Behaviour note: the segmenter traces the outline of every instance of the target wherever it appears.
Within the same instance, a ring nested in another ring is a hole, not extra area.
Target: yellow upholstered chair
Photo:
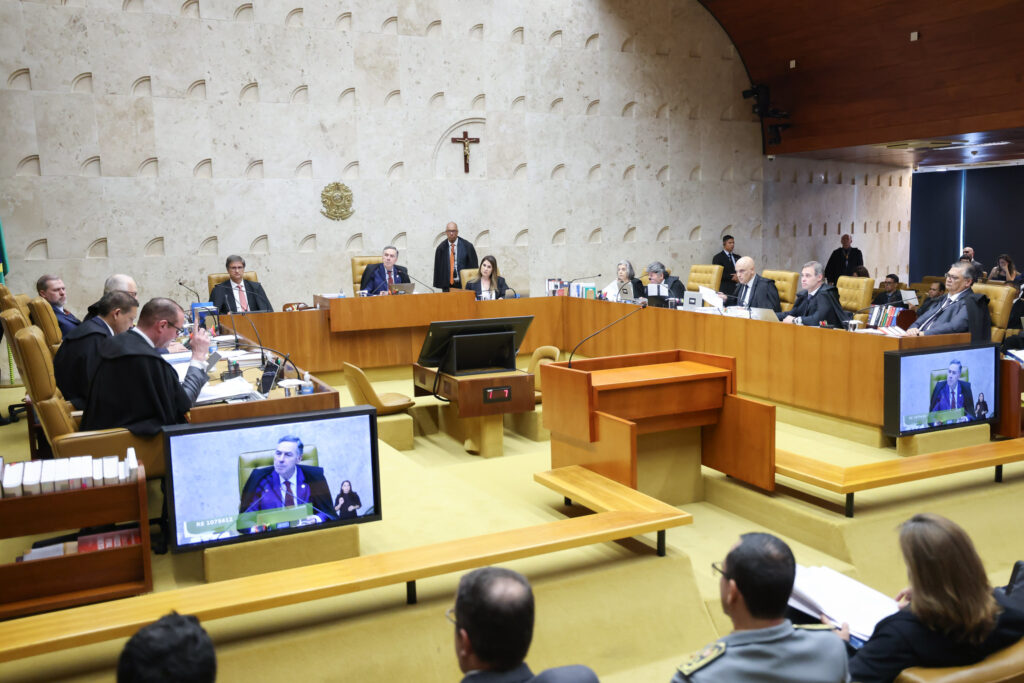
[[[262,467],[272,466],[274,462],[275,449],[268,449],[264,450],[241,453],[238,458],[238,465],[239,493],[241,494],[247,481],[253,470]],[[303,455],[300,464],[315,467],[319,466],[316,446],[303,443]]]
[[[379,416],[389,415],[402,412],[415,405],[415,401],[401,393],[388,393],[378,394],[373,387],[363,370],[349,363],[345,362],[343,366],[347,386],[355,404],[360,405],[370,405],[376,408]]]
[[[872,278],[845,276],[840,276],[836,284],[842,309],[848,312],[856,314],[855,319],[866,322],[869,314],[865,313],[857,314],[857,312],[871,305],[874,282]]]
[[[361,289],[361,281],[365,268],[369,265],[383,262],[382,254],[374,256],[355,256],[351,258],[351,268],[353,284],[353,296]]]
[[[36,297],[29,302],[32,323],[39,327],[51,352],[51,357],[55,355],[63,340],[63,335],[52,307],[44,298]]]
[[[8,293],[0,297],[0,311],[14,309],[18,309],[27,320],[31,319],[29,304],[29,297],[24,294],[12,294]]]
[[[549,345],[538,347],[532,354],[528,367],[527,372],[534,375],[535,393],[535,403],[541,403],[542,397],[540,366],[546,364],[557,361],[560,354],[559,348],[555,346]]]
[[[72,407],[56,387],[51,357],[42,333],[37,327],[29,326],[16,333],[15,338],[23,364],[25,381],[36,412],[54,456],[59,458],[86,455],[97,457],[116,455],[123,457],[128,447],[134,447],[139,461],[145,467],[147,478],[158,478],[164,476],[165,470],[162,434],[149,437],[137,437],[124,428],[107,429],[81,432],[72,413]]]
[[[479,279],[479,268],[469,268],[459,270],[460,280],[463,288],[472,280]]]
[[[788,311],[792,309],[797,295],[799,283],[799,272],[776,270],[765,270],[760,274],[763,278],[774,280],[779,294],[782,311]]]
[[[719,291],[724,270],[722,266],[706,264],[694,264],[690,268],[686,285],[686,289],[690,291],[697,291],[700,286],[705,286],[715,291]]]
[[[223,273],[208,274],[208,285],[209,295],[212,300],[212,292],[214,287],[219,284],[228,280],[230,276],[225,272]],[[255,271],[245,271],[243,274],[243,279],[253,282],[258,282],[258,277]]]
[[[975,293],[984,294],[989,298],[989,311],[992,325],[991,332],[991,342],[1002,342],[1006,335],[1006,329],[1008,325],[1011,311],[1016,292],[1014,286],[1002,284],[974,284],[972,288]]]
[[[29,321],[25,318],[17,307],[0,312],[0,323],[2,327],[4,338],[7,339],[19,373],[23,379],[25,375],[22,361],[18,347],[15,341],[15,336],[19,330],[24,329],[30,325]]]
[[[905,670],[895,679],[895,683],[1024,683],[1024,639],[1015,644],[994,653],[977,663],[969,666],[941,668],[911,667]]]
[[[945,284],[945,275],[937,275],[935,276],[923,276],[921,283],[926,290],[930,287],[933,282],[937,282]]]

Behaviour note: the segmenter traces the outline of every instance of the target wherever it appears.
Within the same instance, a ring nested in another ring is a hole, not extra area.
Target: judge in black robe
[[[460,277],[460,270],[477,268],[479,264],[478,258],[473,245],[468,241],[458,236],[458,227],[453,221],[446,225],[446,233],[447,239],[440,244],[435,251],[433,282],[434,287],[446,292],[453,288],[460,289],[464,287]],[[454,274],[450,271],[451,259],[451,243],[455,243],[456,255]],[[454,277],[454,283],[450,282],[450,277]]]

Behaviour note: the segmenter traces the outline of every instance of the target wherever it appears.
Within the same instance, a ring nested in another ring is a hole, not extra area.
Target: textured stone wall
[[[482,254],[494,253],[511,284],[521,291],[541,292],[546,276],[614,275],[614,262],[629,257],[638,269],[656,257],[683,276],[691,263],[710,261],[724,232],[736,235],[738,252],[755,256],[760,267],[796,267],[810,257],[825,258],[851,223],[874,273],[907,269],[910,173],[801,160],[766,161],[761,155],[759,129],[740,93],[750,84],[727,36],[696,0],[337,0],[70,0],[66,3],[0,0],[0,214],[13,267],[12,289],[27,292],[41,272],[59,272],[69,286],[69,307],[77,311],[96,298],[106,274],[134,273],[143,296],[190,297],[177,280],[204,291],[206,272],[221,271],[226,254],[242,252],[275,303],[311,300],[313,292],[351,290],[349,257],[396,244],[413,275],[430,282],[433,251],[450,219]],[[321,216],[320,190],[336,180],[352,188],[354,214],[343,222]],[[472,147],[469,174],[463,172],[462,148],[449,140],[465,131],[482,141]]]

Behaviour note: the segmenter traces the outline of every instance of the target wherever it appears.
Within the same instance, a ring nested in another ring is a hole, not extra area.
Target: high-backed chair
[[[540,403],[541,397],[540,374],[540,366],[556,362],[560,353],[557,346],[538,346],[530,357],[530,363],[525,370],[533,376],[533,398],[536,403]]]
[[[988,304],[991,321],[991,342],[1002,342],[1005,338],[1011,311],[1016,292],[1013,286],[1002,284],[974,284],[972,288],[975,293],[984,294],[990,299]]]
[[[56,386],[53,371],[52,359],[42,333],[37,327],[29,326],[17,332],[15,338],[24,367],[24,378],[40,422],[53,451],[54,457],[124,455],[128,447],[134,447],[139,461],[145,466],[147,479],[163,477],[165,470],[162,435],[139,437],[122,428],[87,431],[79,431],[77,422],[72,415],[72,406],[64,398]]]
[[[247,452],[239,454],[238,463],[239,494],[241,494],[253,470],[262,467],[268,467],[274,465],[275,449]],[[300,465],[319,467],[317,447],[309,444],[303,444],[303,453]]]
[[[17,332],[29,326],[29,322],[22,314],[19,308],[15,307],[0,312],[0,323],[2,327],[4,338],[8,340],[8,346],[23,383],[25,374],[22,361],[15,338]],[[38,425],[33,425],[34,421],[31,415],[29,401],[24,399],[21,403],[8,405],[8,414],[11,422],[16,422],[20,413],[29,416],[29,438],[31,454],[33,458],[37,455],[42,437]]]
[[[370,265],[383,262],[383,258],[380,254],[375,256],[353,256],[351,259],[351,266],[353,285],[353,295],[361,289],[361,280],[366,267]]]
[[[990,655],[980,662],[969,666],[940,668],[912,667],[904,670],[896,679],[894,683],[1024,683],[1024,639]]]
[[[870,278],[847,276],[839,276],[836,286],[838,291],[841,306],[843,310],[855,314],[856,319],[866,322],[868,318],[868,313],[856,313],[871,305],[874,280]]]
[[[460,277],[460,282],[463,288],[472,280],[479,278],[479,268],[470,268],[468,269],[462,269],[459,271]]]
[[[723,267],[718,265],[702,264],[694,264],[690,268],[686,285],[686,289],[690,291],[697,291],[701,285],[716,291],[720,291],[721,280],[724,272]]]
[[[208,274],[208,285],[209,295],[212,300],[212,292],[214,287],[219,284],[228,280],[230,276],[225,272],[221,273]],[[258,282],[258,277],[256,271],[245,271],[243,274],[243,279],[253,282]]]
[[[788,311],[792,309],[797,295],[799,280],[799,272],[776,270],[764,270],[761,275],[765,278],[773,280],[775,282],[779,295],[782,311]]]
[[[40,328],[51,351],[51,356],[55,356],[63,340],[63,335],[52,307],[46,300],[40,297],[36,297],[29,302],[32,323]]]
[[[7,294],[0,297],[0,311],[15,308],[19,309],[27,321],[31,319],[29,304],[29,299],[28,295],[22,294]]]
[[[370,405],[376,408],[379,416],[389,415],[402,412],[415,405],[414,400],[403,394],[390,392],[378,394],[366,376],[363,370],[352,364],[344,362],[343,367],[347,387],[356,405]]]

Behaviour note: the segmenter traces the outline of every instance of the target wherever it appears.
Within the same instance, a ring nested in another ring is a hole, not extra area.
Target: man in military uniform
[[[763,533],[748,533],[730,550],[723,564],[711,565],[720,575],[720,593],[723,610],[733,622],[734,632],[705,647],[678,668],[672,683],[708,682],[725,683],[754,680],[787,683],[841,683],[849,680],[848,661],[845,645],[831,627],[823,625],[795,626],[784,617],[795,576],[795,559],[789,547],[777,537]]]

